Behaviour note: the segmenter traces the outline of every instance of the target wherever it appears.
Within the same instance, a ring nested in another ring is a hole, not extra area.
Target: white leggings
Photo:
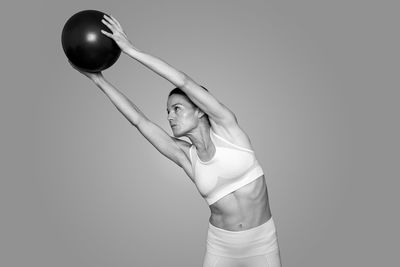
[[[204,260],[203,267],[281,267],[280,256],[275,225],[272,218],[265,223],[257,227],[242,231],[230,231],[215,227],[211,224],[209,224],[207,239],[207,250]]]

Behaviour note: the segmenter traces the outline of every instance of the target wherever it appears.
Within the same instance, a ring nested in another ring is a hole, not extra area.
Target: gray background
[[[136,47],[160,57],[188,74],[208,88],[237,114],[239,121],[250,137],[266,173],[272,210],[277,227],[284,266],[395,266],[397,262],[399,231],[398,197],[399,161],[399,29],[398,6],[392,1],[139,1],[19,1],[1,2],[1,103],[0,266],[202,266],[209,212],[205,202],[183,172],[149,145],[91,82],[70,67],[61,48],[60,35],[65,21],[76,12],[86,9],[97,9],[114,15],[121,23]],[[166,118],[166,96],[173,86],[128,57],[122,56],[115,65],[103,74],[131,98],[151,119],[170,132]]]

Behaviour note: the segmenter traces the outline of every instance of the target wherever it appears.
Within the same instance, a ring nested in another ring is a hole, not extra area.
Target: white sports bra
[[[218,135],[210,128],[210,137],[216,149],[215,153],[212,159],[206,162],[201,161],[193,144],[190,148],[190,157],[194,175],[194,181],[200,194],[204,197],[208,204],[210,205],[232,192],[248,184],[264,174],[262,169],[255,157],[254,151],[234,144]]]

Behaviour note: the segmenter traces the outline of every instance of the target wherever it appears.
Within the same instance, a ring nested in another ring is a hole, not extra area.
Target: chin
[[[181,133],[179,133],[173,132],[174,137],[179,138],[185,136]]]
[[[172,132],[174,136],[175,137],[180,138],[178,137],[183,137],[184,136],[184,132],[175,130],[172,129]]]

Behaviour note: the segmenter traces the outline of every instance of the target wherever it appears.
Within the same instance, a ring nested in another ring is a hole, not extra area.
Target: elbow
[[[190,77],[183,72],[179,72],[179,77],[177,77],[177,80],[175,84],[178,88],[182,89],[186,88],[189,83],[190,83],[191,79]]]
[[[150,122],[148,118],[144,116],[138,116],[134,118],[135,119],[130,120],[131,124],[137,128],[139,129],[141,128],[149,122]]]

